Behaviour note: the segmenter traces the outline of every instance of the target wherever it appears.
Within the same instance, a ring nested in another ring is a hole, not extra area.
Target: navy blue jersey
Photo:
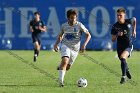
[[[125,19],[125,23],[123,24],[118,23],[120,22],[116,22],[112,27],[111,33],[112,35],[116,35],[116,37],[119,31],[123,32],[123,36],[118,36],[117,39],[117,49],[124,49],[128,47],[131,47],[133,42],[132,41],[133,37],[132,39],[132,18],[130,19]]]
[[[42,20],[38,21],[38,22],[34,19],[30,21],[30,25],[33,29],[33,34],[37,34],[41,33],[41,30],[39,30],[39,26],[44,27],[44,24]]]

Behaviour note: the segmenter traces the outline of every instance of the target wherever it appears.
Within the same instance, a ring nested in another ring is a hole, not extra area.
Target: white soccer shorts
[[[67,64],[72,65],[73,64],[78,55],[78,51],[71,50],[71,49],[64,44],[61,44],[60,50],[61,54],[61,57],[68,56],[69,58],[69,63]]]

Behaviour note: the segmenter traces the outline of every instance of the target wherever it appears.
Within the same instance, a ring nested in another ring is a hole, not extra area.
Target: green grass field
[[[94,62],[91,58],[87,58],[83,55],[79,55],[71,69],[66,73],[65,78],[65,87],[59,87],[57,82],[56,80],[58,76],[58,72],[56,68],[60,61],[60,54],[55,52],[49,51],[41,51],[37,62],[35,64],[33,61],[33,51],[10,51],[12,52],[4,51],[0,51],[0,93],[140,93],[140,74],[139,70],[140,66],[139,60],[140,62],[140,52],[135,51],[134,53],[133,51],[132,57],[127,60],[129,65],[130,70],[132,74],[132,81],[129,80],[126,84],[122,85],[121,86],[119,82],[121,78],[114,73],[115,72],[119,74],[121,73],[119,59],[115,58],[116,52],[108,51],[86,51],[86,55],[87,54],[98,62]],[[76,85],[76,81],[81,77],[85,77],[88,81],[88,86],[85,88],[77,87]],[[111,74],[110,70],[114,71]],[[24,59],[19,59],[19,57]],[[13,54],[17,54],[16,56]]]

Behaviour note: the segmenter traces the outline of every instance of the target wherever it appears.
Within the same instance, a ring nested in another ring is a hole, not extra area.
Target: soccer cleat
[[[37,60],[37,57],[35,55],[34,57],[34,62],[38,61]]]
[[[60,70],[60,68],[61,67],[57,66],[57,70]]]
[[[124,84],[126,81],[126,77],[124,75],[121,79],[120,84]]]
[[[64,87],[64,83],[61,83],[60,81],[59,85],[60,87]]]
[[[130,78],[131,80],[131,75],[129,71],[127,71],[126,74],[129,80]]]
[[[58,80],[59,84],[60,87],[64,87],[64,82],[60,80]]]

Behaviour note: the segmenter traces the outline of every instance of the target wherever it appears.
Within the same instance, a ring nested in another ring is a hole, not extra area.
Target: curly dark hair
[[[77,17],[77,11],[75,9],[71,9],[67,11],[67,18],[71,17],[69,16],[72,15],[76,15]]]

